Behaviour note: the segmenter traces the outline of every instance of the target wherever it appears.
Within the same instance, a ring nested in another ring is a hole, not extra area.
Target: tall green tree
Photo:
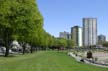
[[[75,45],[74,41],[71,39],[72,40],[67,40],[67,48],[73,48]]]
[[[21,41],[28,42],[29,42],[33,43],[32,39],[29,39],[27,38],[34,37],[34,33],[35,33],[35,37],[36,36],[38,35],[39,36],[38,34],[38,30],[42,29],[43,23],[43,19],[39,11],[35,0],[0,0],[0,27],[1,31],[0,32],[2,34],[1,38],[2,37],[5,43],[6,47],[6,52],[5,56],[8,56],[9,52],[9,45],[12,39],[16,39],[16,37],[11,37],[13,36],[17,36],[17,39]],[[36,31],[37,31],[37,32],[33,32]]]
[[[65,47],[63,48],[67,47],[67,40],[62,38],[56,38],[56,41],[55,42],[57,47],[61,48],[62,46],[62,48]]]

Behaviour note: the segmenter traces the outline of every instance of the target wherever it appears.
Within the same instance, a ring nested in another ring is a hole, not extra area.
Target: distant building
[[[71,34],[69,32],[67,35],[67,39],[70,40],[71,40]]]
[[[98,43],[101,44],[105,42],[106,40],[106,36],[104,35],[99,35],[98,38]]]
[[[97,44],[97,19],[95,18],[83,18],[83,44],[85,47],[95,45]]]
[[[69,39],[71,39],[71,36],[68,32],[64,31],[65,32],[60,32],[59,35],[60,38]]]
[[[75,42],[76,46],[80,47],[81,45],[82,47],[82,28],[78,26],[75,26],[71,28],[71,32],[72,36],[71,36],[73,41]]]

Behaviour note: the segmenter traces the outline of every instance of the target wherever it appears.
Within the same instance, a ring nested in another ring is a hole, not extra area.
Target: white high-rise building
[[[97,44],[97,19],[95,18],[83,18],[83,44],[85,47],[95,45]]]
[[[76,46],[81,47],[82,45],[82,28],[78,26],[75,26],[71,28],[72,40],[75,42]]]

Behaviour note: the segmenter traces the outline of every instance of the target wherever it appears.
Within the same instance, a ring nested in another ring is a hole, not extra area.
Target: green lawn
[[[0,57],[0,71],[108,71],[108,68],[102,68],[86,64],[76,62],[73,58],[66,55],[67,54],[63,52],[51,51],[39,51],[41,52],[37,52],[32,54],[22,55],[14,57],[7,57],[9,58]]]

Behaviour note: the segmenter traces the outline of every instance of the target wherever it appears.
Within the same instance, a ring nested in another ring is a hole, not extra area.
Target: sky
[[[97,25],[98,35],[102,34],[106,36],[108,41],[108,30],[107,32],[108,26],[108,0],[37,0],[37,3],[40,11],[43,16],[44,20],[44,29],[52,35],[55,35],[53,36],[57,37],[59,36],[59,32],[68,31],[66,32],[71,32],[71,27],[75,26],[77,25],[82,27],[82,18],[90,17],[97,18]]]

